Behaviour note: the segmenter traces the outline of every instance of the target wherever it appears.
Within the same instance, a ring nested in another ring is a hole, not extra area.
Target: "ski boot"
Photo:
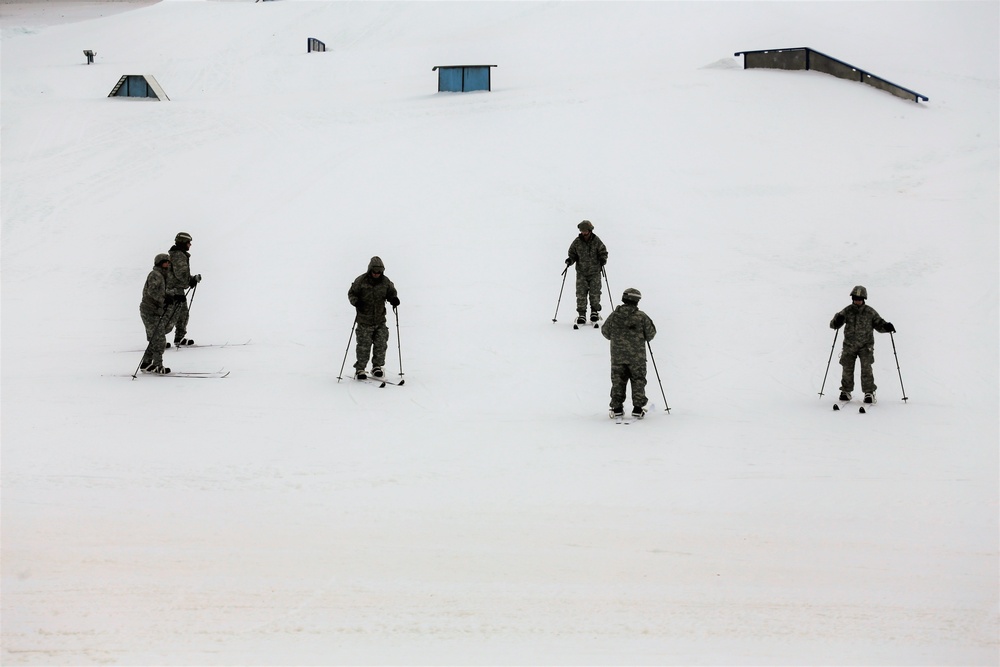
[[[365,380],[367,379],[367,375],[365,371],[366,370],[361,369],[360,370],[356,370],[355,377],[355,379],[360,380]]]
[[[174,341],[174,346],[180,348],[178,347],[182,347],[194,345],[194,340],[186,338],[176,339]]]
[[[851,392],[841,391],[840,393],[839,400],[842,401],[850,401],[851,399]]]
[[[644,407],[633,407],[632,413],[632,417],[636,419],[642,419],[645,415],[647,413],[647,409],[643,406]]]
[[[581,325],[586,323],[586,319],[584,314],[579,314],[577,320],[576,319],[576,324]]]
[[[592,312],[590,315],[590,322],[596,324],[600,319],[600,315],[596,312]]]
[[[381,378],[383,377],[384,373],[382,367],[378,366],[376,366],[372,368],[372,373],[371,373],[374,377]]]
[[[873,404],[877,402],[874,392],[866,392],[864,396],[863,402],[867,404]]]

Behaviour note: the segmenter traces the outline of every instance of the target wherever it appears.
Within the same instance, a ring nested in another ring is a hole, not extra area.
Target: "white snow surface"
[[[119,11],[38,22],[29,11],[2,14],[2,663],[7,664],[998,664],[998,214],[1000,91],[997,3],[216,2],[169,0]],[[609,345],[594,329],[575,331],[572,269],[554,322],[565,255],[580,219],[590,219],[610,251],[604,313],[631,286],[658,327],[647,388],[654,409],[642,423],[619,427],[608,419]],[[193,301],[189,335],[202,343],[253,342],[243,347],[167,350],[166,363],[176,370],[230,370],[222,380],[131,378],[146,342],[137,309],[145,275],[179,230],[193,234],[192,269],[204,276]],[[390,326],[389,379],[403,372],[406,386],[383,388],[337,378],[354,321],[346,290],[376,254],[403,301]],[[836,354],[819,398],[834,338],[828,322],[858,283],[899,333],[876,336],[878,403],[868,414],[831,410],[840,380]],[[819,73],[743,69],[739,50],[809,46],[928,96],[921,104]],[[494,64],[492,93],[438,93],[434,65]],[[107,98],[123,74],[155,75],[171,101]],[[327,53],[306,54],[308,36],[325,41]]]

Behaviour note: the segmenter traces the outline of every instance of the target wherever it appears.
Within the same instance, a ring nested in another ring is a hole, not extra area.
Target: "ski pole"
[[[193,301],[196,293],[197,287],[197,283],[189,290],[191,293],[191,297],[190,302],[187,303],[187,306],[189,313],[193,305]],[[186,300],[186,294],[185,297]]]
[[[614,303],[613,294],[610,287],[607,276],[604,266],[602,266],[601,271],[604,278],[608,293],[608,297],[612,302],[611,306],[613,312],[614,309]]]
[[[132,376],[132,380],[137,379],[137,375],[142,365],[142,360],[145,359],[151,348],[153,341],[156,337],[163,338],[165,334],[164,330],[165,320],[168,321],[173,317],[177,307],[177,303],[175,302],[170,312],[170,316],[168,319],[166,308],[164,308],[164,312],[161,316],[153,335],[153,337],[148,341],[147,346],[143,353],[143,356]]]
[[[839,328],[835,330],[835,336],[831,348],[831,352],[828,361],[828,363],[819,395],[821,398],[824,394],[823,391],[825,388],[825,384],[827,377],[830,365],[832,361],[832,357],[836,343],[837,338],[839,334]]]
[[[342,374],[344,367],[346,363],[346,358],[349,351],[350,345],[353,338],[357,321],[357,314],[352,325],[351,331],[348,342],[341,368],[339,374],[337,378],[339,383],[342,379]]]
[[[554,316],[552,320],[555,323],[557,320],[557,316],[560,304],[561,304],[561,298],[563,294],[563,291],[569,266],[567,266],[562,273],[563,278],[556,309]]]
[[[665,411],[669,414],[670,410],[663,388],[658,371],[658,370],[652,350],[651,346],[649,341],[646,341],[647,345],[657,378],[659,386],[661,390],[661,395],[663,399],[665,407]]]
[[[404,374],[402,370],[402,366],[401,349],[400,342],[399,323],[398,316],[397,307],[393,306],[393,311],[395,318],[396,322],[397,336],[397,349],[399,357],[399,375],[401,378]]]
[[[898,356],[896,352],[896,348],[894,342],[893,332],[890,332],[890,338],[892,342],[893,351],[896,362],[897,368],[897,372],[899,376],[901,386],[901,390],[903,394],[902,400],[905,402],[908,400],[903,383],[901,376],[901,373],[898,360]]]

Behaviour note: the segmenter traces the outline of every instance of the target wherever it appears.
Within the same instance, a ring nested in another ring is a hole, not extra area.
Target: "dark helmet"
[[[867,291],[864,286],[858,285],[853,288],[850,294],[852,300],[855,299],[867,300]]]
[[[642,297],[641,292],[634,288],[629,288],[624,291],[622,298],[622,302],[628,303],[637,304]]]
[[[577,224],[580,231],[594,231],[594,225],[588,220],[584,220]]]
[[[159,267],[165,262],[170,262],[170,256],[165,253],[160,253],[155,256],[154,261],[154,267]]]
[[[185,232],[179,232],[175,237],[175,244],[179,246],[182,245],[190,244],[193,240],[191,235]]]

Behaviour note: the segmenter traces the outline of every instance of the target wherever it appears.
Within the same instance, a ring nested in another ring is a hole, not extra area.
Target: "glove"
[[[600,260],[600,266],[603,268],[606,264],[607,260],[606,259],[604,260]]]
[[[395,296],[387,298],[389,303],[390,303],[393,308],[395,308],[399,306],[400,302],[399,298]]]
[[[565,263],[567,267],[571,265],[572,265],[573,261],[571,258],[567,258],[565,261]]]
[[[202,278],[201,274],[198,274],[195,276],[194,277],[197,283],[200,283],[202,279]]]
[[[842,313],[838,313],[833,319],[831,323],[831,328],[835,329],[839,329],[840,327],[844,325],[846,318]]]
[[[887,332],[890,333],[895,333],[896,329],[895,328],[891,322],[885,322],[884,326]]]
[[[193,287],[197,285],[201,280],[201,276],[199,273],[198,275],[192,276],[190,277],[189,282],[189,287]]]

